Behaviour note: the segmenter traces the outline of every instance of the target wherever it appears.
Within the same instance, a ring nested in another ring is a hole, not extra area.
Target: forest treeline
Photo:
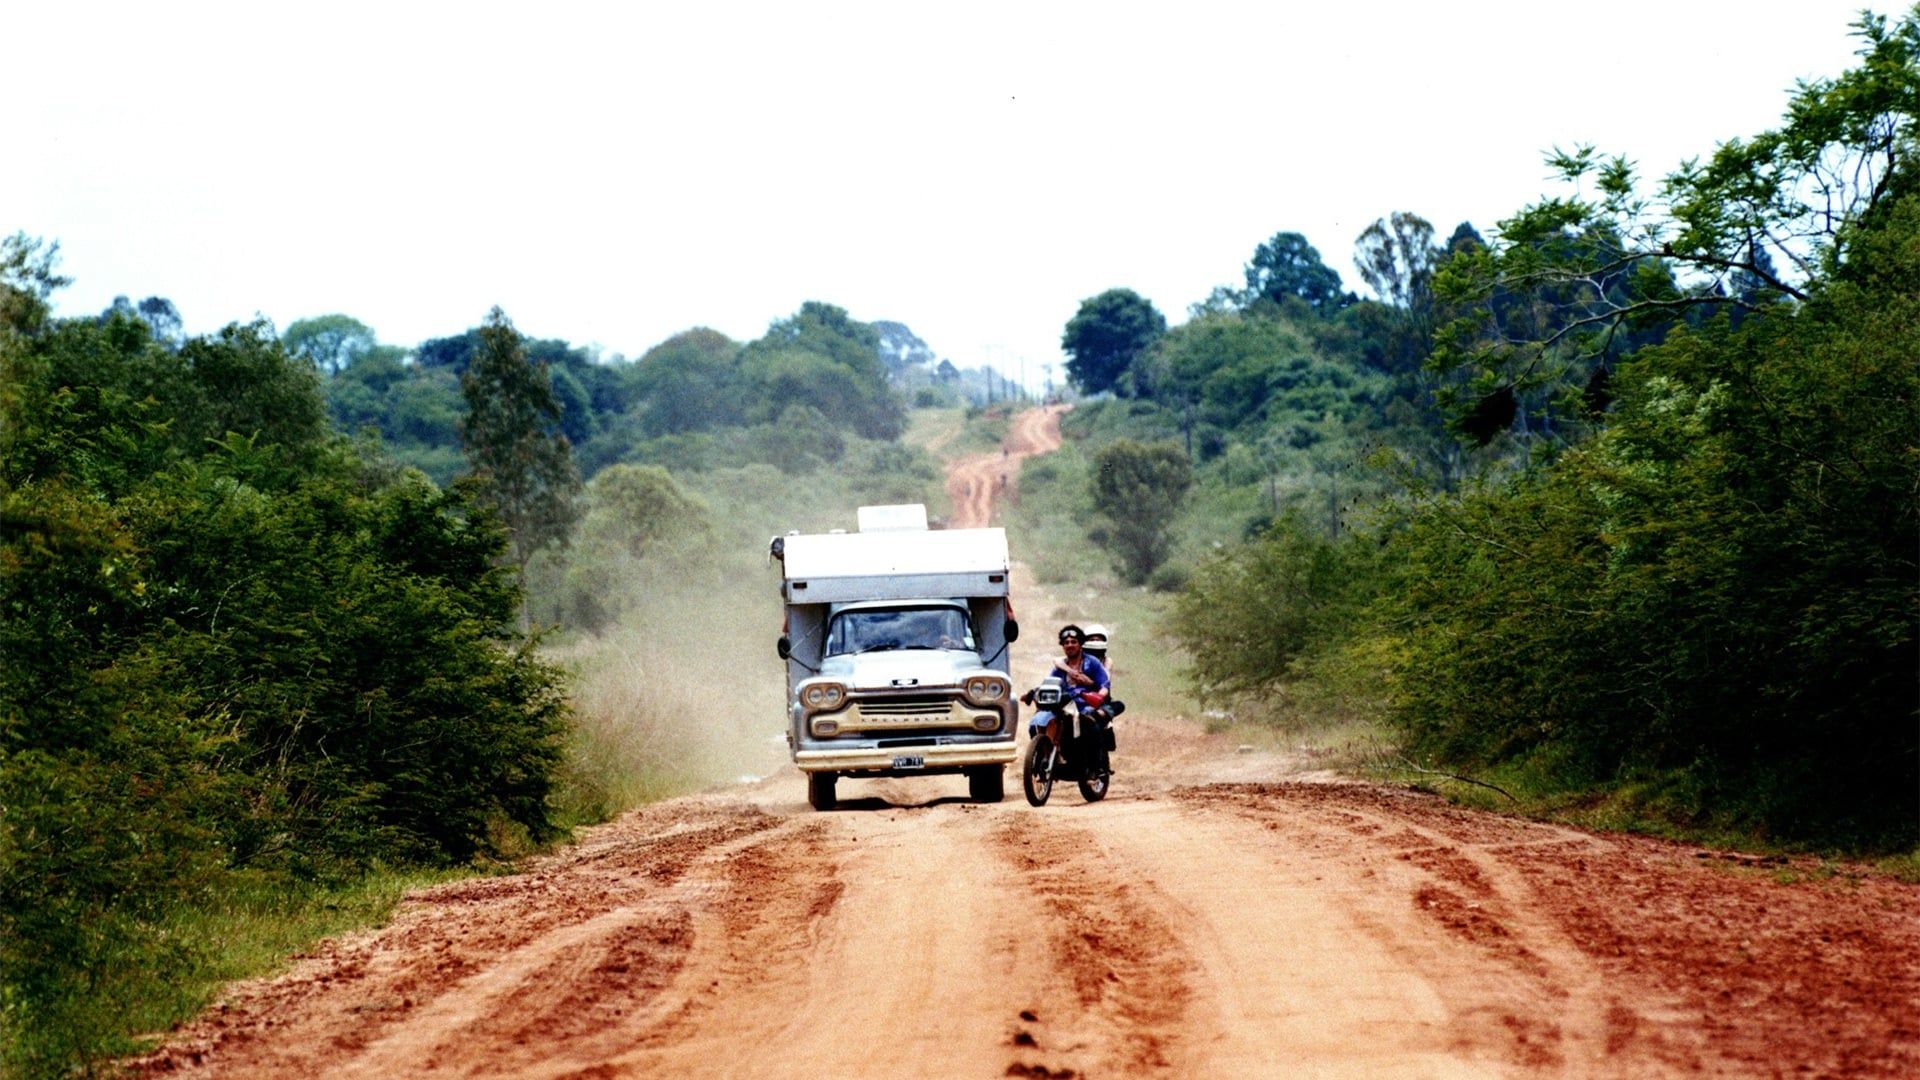
[[[1915,124],[1920,112],[1920,13],[1893,21],[1862,17],[1860,64],[1842,76],[1799,86],[1778,129],[1726,143],[1647,190],[1628,159],[1577,146],[1549,158],[1571,191],[1520,209],[1487,239],[1466,223],[1445,239],[1411,213],[1385,216],[1357,239],[1354,264],[1376,299],[1356,299],[1301,235],[1283,232],[1255,249],[1241,286],[1219,288],[1175,328],[1141,296],[1122,287],[1086,300],[1063,336],[1075,380],[1114,395],[1068,417],[1085,452],[1032,466],[1022,491],[1045,492],[1108,547],[1126,578],[1176,591],[1171,627],[1192,658],[1194,685],[1212,703],[1285,724],[1325,708],[1376,717],[1391,726],[1408,767],[1496,781],[1542,805],[1589,809],[1590,817],[1799,844],[1909,851],[1920,838],[1920,283],[1920,194],[1914,179]],[[1107,484],[1157,448],[1185,459],[1158,482]],[[1145,521],[1161,521],[1156,543],[1138,537]]]
[[[1390,212],[1354,242],[1362,298],[1299,232],[1258,240],[1236,281],[1197,301],[1177,325],[1125,286],[1088,298],[1062,330],[1073,387],[1066,448],[1026,466],[1016,524],[1043,576],[1101,575],[1164,592],[1199,695],[1258,723],[1336,711],[1383,723],[1410,762],[1528,789],[1549,805],[1610,807],[1628,820],[1793,844],[1908,851],[1920,840],[1920,202],[1913,175],[1920,14],[1861,21],[1858,67],[1799,87],[1779,129],[1725,144],[1650,188],[1627,161],[1577,146],[1552,157],[1573,192],[1521,208],[1487,232]],[[156,972],[201,972],[238,906],[296,902],[395,869],[507,861],[623,805],[622,788],[552,647],[651,620],[684,639],[682,601],[745,577],[727,558],[775,529],[841,526],[853,501],[920,501],[939,489],[932,462],[900,438],[921,407],[980,406],[1006,394],[991,372],[959,372],[899,322],[862,323],[829,302],[808,302],[747,343],[696,327],[630,360],[519,332],[498,309],[470,330],[400,348],[345,313],[189,336],[167,300],[121,301],[95,318],[54,318],[58,247],[20,234],[0,241],[0,1069],[61,1076],[172,1022],[203,990],[156,1002]]]

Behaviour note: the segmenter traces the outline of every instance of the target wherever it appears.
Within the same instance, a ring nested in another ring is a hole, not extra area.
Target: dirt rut
[[[1068,790],[1044,808],[967,803],[959,778],[854,782],[840,812],[810,812],[798,773],[630,814],[523,874],[432,889],[411,900],[391,927],[328,944],[281,978],[245,985],[138,1065],[141,1072],[227,1077],[1064,1076],[1920,1076],[1920,891],[1862,871],[1794,881],[1658,841],[1607,836],[1459,810],[1429,796],[1359,785],[1317,783],[1197,784],[1149,770],[1131,780],[1123,740],[1114,796],[1089,806]],[[1186,773],[1214,753],[1246,772],[1247,758],[1170,722],[1149,722],[1162,742],[1187,740]]]

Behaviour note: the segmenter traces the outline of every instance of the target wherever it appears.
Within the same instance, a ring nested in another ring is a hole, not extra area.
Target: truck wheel
[[[830,772],[813,772],[808,774],[808,792],[809,802],[816,811],[830,811],[836,807],[836,785],[837,775]]]
[[[970,770],[968,774],[970,799],[975,802],[984,803],[996,803],[1002,801],[1005,793],[1004,769],[1001,765]]]

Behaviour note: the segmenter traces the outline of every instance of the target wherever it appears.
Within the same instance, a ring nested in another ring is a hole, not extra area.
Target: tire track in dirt
[[[1150,883],[1131,880],[1099,830],[1037,814],[996,823],[989,838],[1020,880],[1020,891],[1029,898],[1016,929],[1020,965],[1047,975],[1018,1013],[1022,1025],[1012,1039],[1017,1049],[1005,1075],[1036,1077],[1173,1075],[1188,1020],[1190,960],[1165,915],[1165,903]]]
[[[1556,826],[1483,816],[1472,835],[1450,835],[1435,823],[1445,812],[1436,804],[1417,816],[1393,813],[1389,801],[1378,812],[1353,797],[1319,807],[1310,817],[1417,871],[1402,882],[1414,910],[1455,938],[1479,950],[1506,970],[1487,981],[1528,1002],[1526,1009],[1491,1006],[1491,1017],[1510,1040],[1508,1051],[1525,1064],[1583,1076],[1642,1075],[1648,1063],[1621,1059],[1633,1031],[1653,1031],[1640,1010],[1653,1013],[1661,1006],[1642,997],[1636,1006],[1611,988],[1605,976],[1550,917],[1533,887],[1497,855],[1500,849],[1533,846],[1604,849],[1605,841]],[[1657,1040],[1645,1047],[1668,1066],[1691,1070],[1700,1066],[1699,1049]]]
[[[715,911],[696,917],[697,950],[665,997],[682,1003],[672,1016],[590,1075],[603,1076],[999,1076],[1016,1033],[1010,1003],[1044,975],[1020,969],[1015,929],[1024,901],[982,838],[990,810],[954,798],[904,806],[857,798],[846,811],[818,815],[793,807],[811,826],[805,845],[767,845],[754,853],[769,863]],[[823,865],[833,868],[830,882],[820,879]],[[575,1075],[541,1070],[535,1077]]]
[[[1452,986],[1432,976],[1423,951],[1370,931],[1363,913],[1374,883],[1367,875],[1298,858],[1277,845],[1264,825],[1191,805],[1185,799],[1121,796],[1100,803],[1110,860],[1131,878],[1152,882],[1162,900],[1158,908],[1190,961],[1188,1018],[1175,1069],[1179,1075],[1359,1077],[1395,1076],[1478,1077],[1504,1074],[1510,1057],[1502,1040],[1469,1036]]]
[[[663,986],[684,961],[689,947],[688,919],[670,899],[675,890],[698,891],[700,870],[764,839],[784,821],[741,802],[665,803],[587,832],[580,843],[509,877],[476,879],[425,890],[410,898],[389,927],[326,942],[287,975],[236,986],[225,1001],[173,1035],[165,1048],[131,1063],[136,1074],[191,1072],[212,1077],[293,1076],[504,1075],[467,1059],[463,1040],[479,1031],[482,1045],[530,1044],[598,1023]]]
[[[682,1074],[644,1068],[650,1048],[676,1044],[714,1021],[716,1010],[731,1009],[748,987],[785,983],[803,964],[814,939],[805,931],[828,916],[843,891],[837,864],[822,841],[827,829],[821,822],[799,818],[729,850],[717,851],[680,889],[649,904],[666,910],[681,930],[673,965],[663,978],[633,979],[625,965],[603,966],[591,974],[612,974],[617,982],[613,993],[591,993],[592,976],[555,971],[552,992],[559,1005],[527,1023],[513,1010],[500,1010],[498,1021],[469,1036],[482,1051],[458,1068],[445,1068],[446,1058],[436,1062],[436,1070],[462,1076],[495,1076],[543,1080],[566,1077]],[[735,1071],[710,1060],[703,1067],[691,1066],[685,1075]],[[701,1050],[724,1062],[729,1051],[718,1046]],[[613,949],[632,951],[632,941],[612,940]],[[383,1062],[382,1067],[403,1066],[405,1062]]]
[[[1716,869],[1685,846],[1644,837],[1611,836],[1459,808],[1417,793],[1355,784],[1217,785],[1179,792],[1181,802],[1259,823],[1291,862],[1304,855],[1331,871],[1343,865],[1378,885],[1353,911],[1370,935],[1419,954],[1455,1009],[1461,1032],[1531,1074],[1613,1077],[1798,1074],[1882,1077],[1920,1075],[1920,1021],[1909,1006],[1920,997],[1920,892],[1887,879],[1781,884],[1764,875]],[[1447,941],[1436,943],[1404,918],[1408,910]]]

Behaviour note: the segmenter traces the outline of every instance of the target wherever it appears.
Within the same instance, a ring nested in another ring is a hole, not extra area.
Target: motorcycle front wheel
[[[1037,735],[1031,739],[1024,759],[1023,770],[1023,787],[1025,796],[1030,805],[1037,807],[1043,806],[1050,796],[1053,785],[1051,762],[1053,743],[1046,735]]]

